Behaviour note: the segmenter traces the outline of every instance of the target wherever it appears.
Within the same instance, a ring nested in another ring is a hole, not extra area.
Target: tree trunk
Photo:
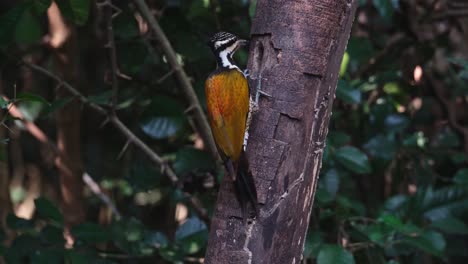
[[[317,182],[340,65],[350,32],[357,4],[357,0],[318,0],[308,1],[258,0],[251,32],[252,36],[249,62],[248,66],[252,80],[250,84],[254,93],[261,79],[261,89],[273,97],[261,97],[259,109],[254,115],[250,130],[247,152],[258,191],[258,200],[261,205],[260,216],[251,223],[243,226],[240,209],[233,193],[232,183],[227,176],[221,186],[214,216],[212,222],[205,263],[299,263],[301,259]]]

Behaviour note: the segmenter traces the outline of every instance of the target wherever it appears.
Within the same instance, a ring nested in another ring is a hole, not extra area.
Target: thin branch
[[[59,77],[46,69],[40,66],[30,63],[26,61],[22,61],[23,64],[33,70],[51,78],[59,83],[62,87],[66,89],[74,96],[79,99],[82,103],[86,104],[95,111],[105,116],[107,121],[111,123],[127,138],[128,142],[131,142],[146,154],[150,160],[159,166],[163,172],[177,188],[181,188],[177,183],[180,181],[174,171],[168,166],[164,160],[147,145],[122,123],[116,115],[110,113],[100,106],[90,101],[72,86],[68,83],[64,81]],[[196,198],[187,193],[186,196],[188,202],[199,214],[201,218],[205,220],[209,219],[206,210],[202,207],[200,202]]]
[[[111,0],[105,0],[97,5],[104,10],[104,16],[106,20],[106,24],[107,42],[105,46],[108,49],[111,69],[112,95],[112,111],[114,112],[116,106],[118,102],[118,92],[119,88],[118,77],[119,69],[117,63],[117,59],[115,43],[114,37],[113,26],[113,18],[112,14],[114,8]]]
[[[170,167],[166,166],[166,164],[163,159],[148,146],[123,124],[117,116],[109,113],[105,109],[98,105],[90,101],[85,97],[81,93],[68,83],[64,81],[59,77],[42,67],[28,62],[23,60],[23,64],[30,68],[47,76],[57,81],[64,88],[68,90],[71,94],[79,99],[82,103],[86,104],[96,111],[108,118],[109,122],[113,124],[128,140],[134,144],[146,154],[151,160],[157,164],[162,168],[164,172],[174,184],[178,182],[178,178]]]
[[[193,117],[199,133],[211,154],[215,159],[220,160],[207,120],[201,107],[198,99],[190,82],[188,77],[182,67],[179,63],[175,52],[165,34],[153,16],[149,8],[146,4],[144,0],[133,0],[142,16],[148,23],[156,38],[159,42],[170,66],[175,70],[175,75],[180,84],[182,92],[189,105],[193,105],[195,107],[195,111],[193,111]]]
[[[121,215],[117,208],[110,198],[103,192],[102,191],[98,183],[96,183],[92,177],[86,172],[84,172],[82,177],[83,181],[97,197],[111,209],[113,213],[117,218],[121,218]]]
[[[21,112],[14,104],[15,103],[10,103],[8,107],[9,114],[14,117],[20,119],[23,124],[25,128],[32,136],[52,150],[56,156],[60,158],[63,162],[59,163],[55,163],[57,167],[66,172],[71,174],[71,166],[69,161],[62,151],[57,147],[37,125],[33,122],[25,120]],[[82,180],[99,199],[107,206],[111,209],[113,213],[118,219],[122,216],[112,201],[106,194],[102,192],[99,186],[86,171],[82,176]],[[7,101],[10,100],[5,96],[1,96]]]

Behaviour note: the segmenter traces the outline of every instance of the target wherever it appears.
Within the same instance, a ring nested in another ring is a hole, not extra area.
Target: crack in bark
[[[250,264],[252,263],[252,259],[253,255],[252,252],[248,247],[249,242],[252,237],[252,232],[253,228],[256,223],[256,220],[252,220],[252,221],[245,233],[246,236],[243,248],[243,251],[247,253],[248,257],[248,262],[246,263]]]
[[[319,105],[319,106],[314,109],[314,118],[317,119],[320,112],[323,108],[327,107],[327,103],[329,99],[330,93],[330,91],[328,91],[322,99]]]
[[[262,214],[262,218],[267,218],[271,216],[276,210],[280,205],[284,199],[288,197],[291,192],[295,188],[301,183],[304,181],[304,174],[302,173],[291,185],[279,198],[271,208],[263,215]]]
[[[305,72],[301,72],[305,75],[309,77],[316,78],[320,80],[324,79],[323,78],[323,75],[321,74],[315,73]]]

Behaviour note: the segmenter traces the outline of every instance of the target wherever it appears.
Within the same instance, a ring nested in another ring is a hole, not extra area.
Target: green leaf
[[[191,21],[196,21],[196,19],[205,17],[209,15],[210,14],[209,3],[208,1],[203,1],[197,0],[199,1],[191,1],[190,7],[186,15],[187,19]]]
[[[34,8],[36,13],[40,15],[46,12],[47,10],[50,6],[52,2],[52,0],[33,0],[33,2]]]
[[[18,22],[23,15],[23,13],[31,7],[28,2],[24,1],[22,3],[18,4],[0,16],[0,47],[6,46],[12,42],[15,38],[15,33]]]
[[[320,184],[319,185],[315,194],[315,198],[318,205],[324,206],[334,201],[334,197],[325,189],[325,187]]]
[[[183,148],[178,151],[176,155],[176,159],[174,162],[173,167],[176,174],[184,174],[195,170],[206,171],[211,170],[215,168],[215,163],[208,153],[204,151],[192,148]]]
[[[424,133],[420,131],[416,132],[411,135],[406,135],[406,137],[403,141],[403,145],[405,146],[414,147],[418,147],[423,148],[425,147],[428,140],[424,135]]]
[[[69,98],[58,99],[54,101],[47,107],[43,110],[42,115],[46,116],[47,115],[54,113],[59,110],[63,108],[66,105],[73,101],[75,99],[72,97],[67,97]]]
[[[387,160],[392,160],[396,152],[397,148],[397,144],[393,136],[385,136],[381,134],[379,134],[376,136],[371,138],[368,142],[363,145],[364,149],[372,156],[380,159]]]
[[[427,231],[422,234],[412,237],[407,237],[403,240],[405,244],[409,244],[426,252],[432,255],[440,256],[443,252],[446,246],[446,242],[444,238],[440,233],[433,231]]]
[[[113,21],[114,25],[114,32],[116,37],[124,39],[131,39],[138,36],[140,34],[137,21],[136,21],[134,16],[131,13],[127,12],[123,12],[117,16]]]
[[[438,229],[445,233],[457,235],[468,234],[468,226],[464,222],[457,218],[452,217],[448,217],[446,218],[440,219],[436,221],[432,222],[431,227],[434,228]]]
[[[372,170],[366,154],[365,154],[358,149],[354,147],[349,146],[345,146],[338,149],[335,154],[337,161],[345,167],[350,170],[358,174],[363,174],[370,173]]]
[[[96,104],[100,104],[105,105],[110,103],[112,96],[113,93],[112,90],[108,90],[99,94],[90,96],[88,97],[88,101]]]
[[[458,184],[468,184],[468,168],[465,168],[458,170],[455,174],[453,178],[454,182]]]
[[[409,125],[409,121],[407,117],[402,115],[396,114],[389,114],[385,119],[384,124],[387,130],[387,131],[396,132],[400,132],[407,128]]]
[[[28,9],[24,12],[16,25],[15,32],[15,39],[17,43],[22,44],[31,44],[39,41],[42,34],[41,28],[38,20],[32,15],[31,10]]]
[[[4,97],[0,97],[0,109],[7,109],[9,102],[4,99],[2,98]]]
[[[450,158],[452,162],[458,165],[464,163],[466,161],[468,161],[468,156],[464,153],[458,152],[460,153],[457,153],[453,154]]]
[[[371,241],[375,243],[380,246],[384,247],[387,238],[392,232],[389,228],[388,226],[380,224],[373,224],[368,226],[366,225],[353,224],[354,229],[355,228],[366,235],[369,239]]]
[[[16,237],[10,247],[6,252],[5,257],[5,262],[11,264],[9,263],[16,264],[25,263],[23,259],[28,258],[32,255],[38,250],[40,249],[40,242],[37,237],[30,234],[23,234],[17,237]]]
[[[144,241],[149,245],[150,245],[156,248],[166,247],[167,246],[169,242],[167,238],[163,233],[159,232],[146,232],[145,235]]]
[[[326,172],[324,176],[320,178],[325,188],[329,194],[333,197],[335,197],[338,191],[340,183],[339,173],[337,169],[333,168]]]
[[[179,102],[169,97],[162,96],[158,96],[152,100],[151,104],[147,108],[145,114],[146,118],[144,120],[140,125],[141,129],[149,136],[155,139],[162,139],[174,136],[179,133],[186,124],[186,120],[183,113],[183,109]]]
[[[134,190],[135,192],[139,191],[143,191],[152,190],[160,186],[161,173],[160,169],[155,168],[146,162],[139,160],[134,162],[129,169],[125,177],[126,180]]]
[[[313,231],[308,232],[305,242],[304,249],[304,256],[307,258],[316,258],[319,253],[319,251],[323,243],[323,239],[321,233],[320,233],[315,230],[312,232]]]
[[[397,82],[388,82],[390,83],[386,83],[383,88],[384,92],[390,95],[398,95],[402,93],[402,91],[400,87]]]
[[[358,215],[362,215],[365,214],[366,209],[363,204],[359,201],[345,196],[338,195],[336,199],[336,201],[340,208],[346,209],[347,210],[351,209],[353,211]]]
[[[40,198],[35,199],[34,203],[38,212],[41,216],[49,219],[59,224],[63,224],[63,217],[59,209],[48,200],[44,198],[40,197]]]
[[[413,197],[413,203],[419,202],[420,204],[416,206],[422,209],[424,213],[424,216],[432,221],[436,221],[440,219],[446,218],[453,215],[460,214],[468,211],[468,189],[463,186],[454,185],[450,186],[433,191],[432,188],[423,189],[416,197]]]
[[[108,228],[104,228],[104,227],[94,223],[83,223],[72,228],[71,232],[74,236],[76,239],[91,243],[101,243],[110,240],[110,234],[108,230]]]
[[[145,67],[156,63],[161,66],[164,63],[160,61],[155,61],[155,56],[151,56],[146,45],[141,41],[123,41],[121,42],[116,42],[117,50],[117,58],[119,58],[119,65],[121,71],[127,74],[132,75],[140,75],[146,71],[143,70],[149,70]],[[146,73],[151,75],[145,78],[154,78],[155,83],[164,74],[158,75],[150,72]]]
[[[403,223],[401,218],[398,217],[394,215],[387,214],[380,217],[379,217],[378,221],[381,222],[390,227],[394,230],[404,234],[407,235],[411,235],[415,234],[422,233],[422,229],[415,225],[410,223]]]
[[[378,11],[380,15],[387,23],[391,22],[393,16],[394,10],[391,0],[373,0],[374,5]]]
[[[183,224],[176,230],[175,237],[176,240],[180,240],[185,238],[196,233],[204,231],[207,231],[207,227],[206,224],[197,217],[191,217]]]
[[[349,143],[351,140],[351,136],[343,132],[337,131],[330,131],[327,138],[329,141],[330,142],[326,144],[328,145],[326,146],[331,145],[334,147],[340,147],[344,145]]]
[[[451,63],[463,68],[468,69],[468,60],[461,58],[452,57],[448,57],[447,60],[448,61]]]
[[[29,230],[34,228],[34,222],[30,220],[22,218],[20,218],[13,214],[8,214],[6,222],[8,227],[15,230]]]
[[[168,248],[163,248],[159,250],[159,254],[160,254],[162,258],[175,264],[180,264],[184,263],[183,260],[184,254],[180,248],[176,247],[166,247]]]
[[[336,93],[337,98],[347,103],[354,104],[359,104],[361,101],[361,92],[359,89],[355,88],[350,85],[345,81],[341,79],[338,82]]]
[[[20,93],[16,96],[15,100],[17,101],[28,102],[34,102],[44,104],[48,106],[52,105],[51,104],[41,96],[29,93]]]
[[[155,117],[146,122],[141,125],[143,132],[154,139],[162,139],[170,137],[175,135],[180,132],[184,125],[184,119],[180,117]]]
[[[340,247],[336,245],[326,245],[321,248],[321,249],[318,255],[317,260],[317,264],[353,264],[355,263],[353,255],[349,252],[341,247]]]
[[[191,235],[186,238],[182,239],[181,243],[183,251],[187,254],[193,254],[198,252],[203,248],[206,246],[208,238],[208,232],[206,229],[205,231],[199,232],[195,234]]]
[[[71,20],[78,25],[83,25],[87,22],[89,14],[91,1],[89,0],[57,0],[56,2],[59,7],[60,10],[64,16]]]
[[[72,249],[74,250],[67,250],[65,253],[65,259],[69,262],[65,262],[65,263],[74,264],[86,264],[91,263],[102,264],[109,263],[107,262],[102,262],[100,258],[99,261],[96,256],[92,253],[80,250]]]
[[[175,235],[175,239],[177,243],[181,245],[184,252],[188,254],[193,254],[199,251],[206,245],[208,237],[208,232],[206,224],[196,217],[191,217],[183,224],[177,229]]]
[[[375,52],[375,50],[369,38],[359,37],[351,37],[348,43],[347,50],[350,56],[350,63],[349,67],[353,66],[353,64],[360,64],[365,63],[372,57]]]
[[[53,248],[51,249],[43,249],[37,250],[32,254],[30,255],[31,259],[31,263],[36,264],[61,264],[63,263],[64,251],[63,249],[57,249]]]
[[[339,76],[342,77],[346,74],[348,66],[350,61],[350,57],[348,53],[349,52],[345,52],[342,59],[342,63],[341,61]]]
[[[441,131],[436,135],[434,143],[436,146],[449,148],[452,147],[456,147],[460,146],[461,142],[461,141],[458,135],[452,131],[453,130],[448,128]]]
[[[55,246],[63,245],[65,242],[63,234],[63,228],[56,227],[51,225],[46,225],[41,231],[40,236],[43,242],[48,244],[57,245]]]

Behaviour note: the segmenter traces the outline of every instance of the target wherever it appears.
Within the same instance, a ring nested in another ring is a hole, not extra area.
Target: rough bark
[[[240,218],[241,213],[233,194],[232,185],[227,176],[222,183],[214,216],[212,222],[205,263],[299,263],[301,259],[317,182],[339,70],[341,60],[348,40],[357,3],[357,0],[319,0],[307,1],[259,0],[251,32],[252,37],[249,62],[248,66],[252,80],[250,84],[254,92],[261,78],[261,89],[273,96],[271,98],[263,97],[260,101],[260,108],[253,118],[247,152],[258,191],[258,198],[261,205],[260,216],[251,223],[244,226]]]

